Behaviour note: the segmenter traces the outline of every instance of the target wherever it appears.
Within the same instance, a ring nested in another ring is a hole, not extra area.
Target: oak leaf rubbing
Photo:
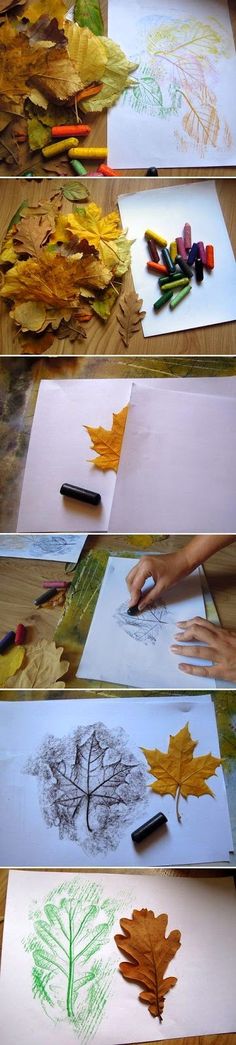
[[[140,1001],[148,1005],[149,1012],[154,1017],[158,1017],[161,1024],[166,994],[177,982],[177,978],[173,976],[164,977],[167,967],[181,945],[180,940],[180,930],[172,930],[168,937],[165,934],[168,922],[168,916],[164,913],[156,917],[153,912],[146,909],[132,911],[132,919],[120,918],[120,925],[125,935],[115,934],[115,941],[119,949],[129,960],[125,962],[121,962],[119,968],[122,975],[125,979],[138,984],[143,988],[139,995]]]
[[[221,761],[210,753],[197,757],[193,757],[197,742],[192,739],[187,723],[176,735],[170,736],[168,751],[166,754],[158,749],[150,750],[141,748],[150,766],[149,772],[156,777],[156,782],[151,783],[151,789],[160,795],[172,794],[176,799],[176,812],[178,821],[181,822],[181,817],[179,813],[179,802],[180,796],[186,799],[191,795],[197,797],[208,794],[214,797],[214,793],[206,783],[205,779],[215,775],[215,769],[221,765]]]

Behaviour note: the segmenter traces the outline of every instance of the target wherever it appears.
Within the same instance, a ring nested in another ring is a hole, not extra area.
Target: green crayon
[[[180,292],[173,296],[171,295],[172,296],[172,300],[170,302],[170,308],[173,310],[185,297],[190,292],[192,288],[190,282],[187,287],[186,285]]]
[[[171,298],[173,293],[173,290],[169,290],[165,293],[162,293],[161,297],[155,302],[153,307],[155,311],[159,311]]]

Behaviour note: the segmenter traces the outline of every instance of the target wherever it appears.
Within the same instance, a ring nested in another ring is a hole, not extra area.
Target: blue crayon
[[[0,641],[0,652],[1,654],[5,652],[15,641],[15,632],[11,629]]]

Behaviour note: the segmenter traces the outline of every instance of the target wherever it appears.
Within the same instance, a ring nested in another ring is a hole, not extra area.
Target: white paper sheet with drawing
[[[174,736],[187,725],[192,737],[197,743],[193,758],[210,753],[217,759],[221,759],[214,706],[209,695],[202,694],[200,699],[193,696],[144,699],[123,698],[66,700],[67,701],[0,702],[1,750],[0,773],[1,861],[4,866],[98,866],[157,866],[227,862],[233,846],[223,769],[218,765],[207,782],[213,794],[178,799],[178,813],[182,823],[177,820],[177,797],[169,794],[160,796],[150,788],[155,779],[149,772],[149,762],[142,749],[168,751],[170,736]],[[167,818],[168,824],[151,835],[143,842],[135,845],[130,833],[161,810]],[[94,757],[97,756],[95,780],[94,775]]]
[[[233,878],[190,879],[148,875],[76,874],[64,872],[11,871],[9,881],[3,949],[0,995],[1,1004],[0,1031],[4,1045],[22,1045],[33,1040],[36,1045],[72,1045],[76,1038],[80,1045],[90,1045],[91,1037],[95,1045],[120,1045],[197,1035],[232,1033],[235,1027],[235,1002],[234,965],[236,918],[235,892]],[[162,1023],[151,1015],[146,1004],[139,1002],[140,986],[124,980],[118,968],[123,957],[113,937],[121,932],[120,918],[132,918],[132,911],[144,909],[152,910],[156,916],[165,912],[168,919],[167,934],[176,928],[181,935],[180,946],[168,969],[177,982],[166,996]],[[74,919],[77,934],[78,950],[71,963],[62,952],[63,973],[55,967],[55,948],[71,937],[70,916]],[[43,947],[41,934],[48,925],[48,943]],[[44,976],[47,989],[45,998],[40,986]],[[33,965],[36,969],[37,991],[33,987]],[[55,931],[50,925],[50,913],[55,915]],[[93,942],[97,932],[97,945],[94,956]],[[83,931],[85,916],[87,920],[85,937]],[[71,989],[71,967],[74,981]]]
[[[236,164],[236,116],[234,102],[236,79],[236,63],[234,42],[227,0],[171,0],[167,7],[159,0],[129,0],[128,6],[124,0],[109,0],[109,36],[118,42],[131,61],[139,66],[133,76],[136,86],[127,90],[108,114],[108,128],[109,159],[111,166],[127,168],[170,167],[198,167]]]
[[[143,301],[143,308],[147,311],[142,324],[144,337],[197,328],[236,320],[236,265],[233,251],[221,208],[215,184],[210,181],[158,189],[120,196],[118,201],[123,227],[128,229],[129,236],[134,242],[132,248],[132,273],[136,291]],[[144,234],[147,228],[155,230],[170,243],[183,234],[183,229],[186,222],[190,223],[192,231],[192,242],[202,240],[206,244],[213,244],[215,252],[215,268],[211,273],[204,269],[204,279],[202,283],[197,283],[194,274],[191,283],[191,291],[178,308],[171,310],[168,304],[158,312],[154,312],[154,304],[161,294],[156,273],[148,271],[147,264],[150,258]]]
[[[88,534],[53,534],[2,534],[0,537],[0,557],[13,557],[29,559],[39,559],[43,561],[74,562],[76,563],[79,558]]]
[[[145,611],[141,614],[133,617],[128,615],[129,597],[126,581],[126,577],[130,569],[137,563],[136,559],[111,557],[108,562],[88,636],[78,669],[77,677],[98,680],[139,688],[172,688],[184,689],[186,676],[179,671],[177,657],[170,653],[169,647],[174,640],[177,622],[197,616],[206,616],[198,571],[178,584],[161,599],[156,608]],[[205,688],[205,680],[192,677],[191,682],[192,688]],[[146,588],[150,587],[152,582],[146,582]]]
[[[109,526],[111,532],[149,532],[168,533],[215,532],[217,519],[217,532],[234,532],[236,512],[236,493],[234,480],[236,449],[236,419],[234,397],[225,397],[185,394],[164,390],[160,393],[150,390],[140,391],[134,382],[132,389],[130,404],[122,448]]]

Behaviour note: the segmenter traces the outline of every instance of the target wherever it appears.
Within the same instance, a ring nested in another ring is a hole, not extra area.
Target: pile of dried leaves
[[[11,173],[25,173],[24,169],[31,155],[31,169],[34,174],[44,170],[57,173],[71,173],[68,159],[48,162],[36,153],[51,141],[51,128],[55,125],[73,124],[81,122],[83,113],[99,112],[112,106],[126,88],[135,84],[130,75],[137,67],[130,63],[118,45],[103,35],[104,31],[98,0],[92,0],[89,5],[82,0],[77,0],[74,7],[72,22],[66,17],[70,4],[68,0],[33,0],[0,0],[0,160],[10,165]]]
[[[74,188],[72,183],[61,189],[44,202],[31,206],[25,201],[13,217],[7,230],[0,254],[0,267],[2,275],[1,297],[11,304],[10,315],[17,326],[17,330],[22,341],[23,352],[32,351],[27,346],[27,338],[35,339],[35,352],[43,350],[41,339],[50,334],[52,344],[55,337],[68,338],[74,342],[86,337],[85,325],[95,313],[105,322],[120,292],[122,277],[130,265],[130,243],[121,227],[118,210],[103,216],[102,209],[94,203],[78,202],[70,213],[64,214],[61,209],[64,194],[68,198],[87,198],[87,190],[79,179]]]

